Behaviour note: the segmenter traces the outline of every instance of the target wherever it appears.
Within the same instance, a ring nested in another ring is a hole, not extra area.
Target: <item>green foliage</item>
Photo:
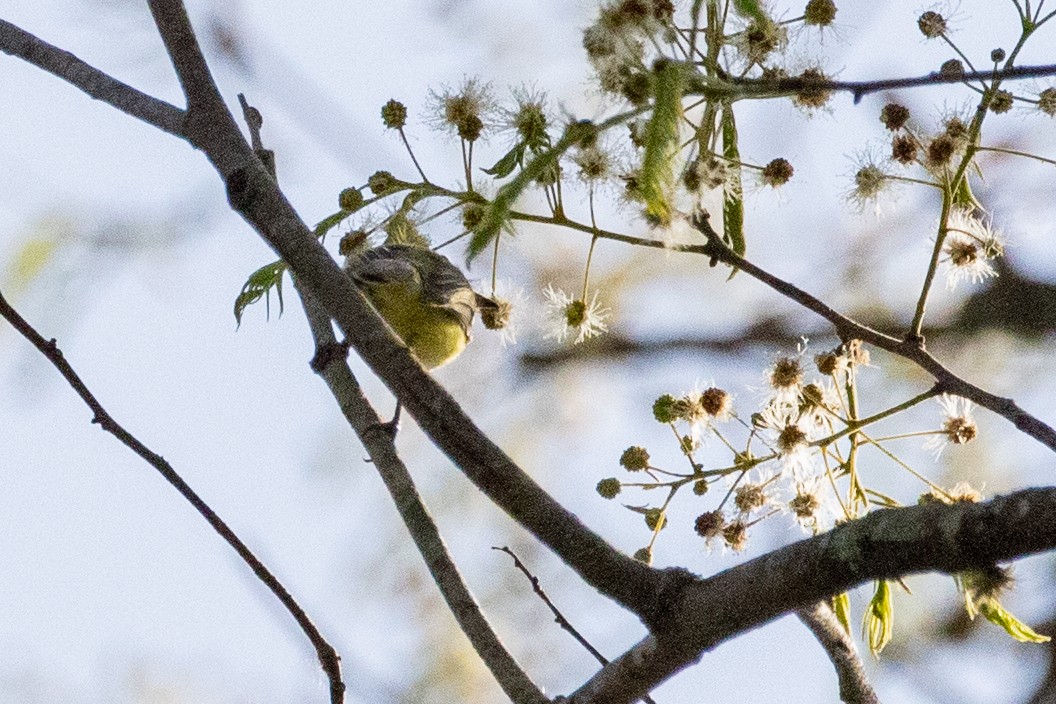
[[[663,227],[669,225],[672,215],[670,197],[674,182],[675,162],[680,146],[679,139],[682,114],[682,100],[687,68],[680,62],[665,60],[659,62],[654,70],[653,83],[653,113],[646,128],[644,151],[639,183],[639,191],[645,203],[647,215]]]
[[[1001,627],[1014,639],[1021,642],[1041,643],[1050,641],[1050,637],[1039,634],[1006,610],[996,599],[988,599],[983,601],[978,605],[979,611],[987,620]]]
[[[595,134],[594,124],[589,121],[581,121],[569,125],[564,134],[552,148],[545,150],[525,165],[511,181],[502,187],[488,206],[478,227],[473,233],[466,257],[471,261],[489,245],[509,221],[509,214],[516,199],[535,181],[552,169],[556,169],[561,156],[577,143],[590,138]]]
[[[890,586],[886,580],[879,580],[876,584],[875,592],[866,610],[863,628],[866,634],[870,651],[876,658],[890,641],[893,633],[893,607]]]
[[[746,249],[744,226],[744,205],[741,175],[741,166],[736,125],[732,105],[728,104],[723,106],[721,120],[722,124],[723,154],[726,159],[729,173],[723,201],[723,217],[724,239],[737,255],[744,256]],[[737,270],[733,269],[730,274],[730,279],[736,274]]]
[[[243,313],[246,308],[264,297],[266,302],[267,316],[270,320],[270,292],[274,289],[278,299],[280,316],[283,310],[283,295],[282,291],[283,277],[287,269],[286,262],[279,260],[262,267],[251,274],[244,285],[234,304],[234,314],[236,318],[236,323],[240,326]]]

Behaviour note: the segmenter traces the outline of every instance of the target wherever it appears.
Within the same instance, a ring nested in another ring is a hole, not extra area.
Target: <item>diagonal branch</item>
[[[316,298],[345,334],[346,340],[399,399],[429,437],[488,496],[576,570],[585,581],[648,621],[664,611],[663,589],[686,579],[683,571],[658,572],[617,551],[550,496],[477,428],[452,398],[420,366],[392,333],[325,249],[313,237],[242,136],[221,99],[196,46],[188,19],[179,0],[151,0],[150,4],[161,34],[173,36],[165,40],[178,71],[184,73],[180,84],[212,93],[213,97],[188,96],[188,105],[201,106],[188,118],[186,138],[205,153],[227,184],[230,203],[283,258],[302,286]]]
[[[911,361],[932,375],[942,392],[962,396],[1010,421],[1021,431],[1056,451],[1056,430],[1022,409],[1011,399],[1000,397],[984,390],[953,373],[926,350],[923,339],[903,340],[878,332],[843,315],[812,295],[790,283],[771,274],[737,254],[723,242],[720,236],[712,227],[706,215],[694,219],[694,226],[708,239],[703,253],[749,275],[829,321],[843,340],[858,339]]]
[[[879,700],[866,675],[863,664],[851,636],[838,619],[827,601],[820,601],[812,605],[797,609],[796,614],[812,633],[825,650],[837,673],[841,700],[847,704],[879,704]]]
[[[380,429],[381,421],[363,394],[347,363],[332,360],[318,372],[327,385],[349,423],[363,444],[392,497],[400,516],[457,622],[509,698],[516,704],[543,704],[548,700],[519,666],[496,635],[462,578],[457,566],[448,551],[433,519],[423,502],[406,467],[396,452],[392,438]],[[329,315],[305,291],[298,287],[317,349],[332,349],[337,343],[332,330]]]
[[[340,659],[336,651],[325,639],[304,610],[275,576],[220,517],[186,482],[163,457],[152,451],[113,419],[87,387],[71,366],[53,340],[47,340],[13,309],[0,292],[0,317],[4,318],[51,362],[94,414],[92,421],[111,434],[158,471],[235,551],[292,616],[311,643],[330,684],[331,701],[335,704],[343,700],[344,684],[341,678]]]
[[[182,122],[185,115],[179,108],[141,92],[82,61],[71,53],[58,48],[0,18],[0,51],[19,58],[50,73],[80,89],[92,98],[102,101],[165,132],[179,137],[183,136]]]
[[[1056,548],[1056,487],[1021,491],[983,503],[936,504],[880,510],[816,537],[795,543],[705,579],[697,579],[671,598],[669,621],[602,670],[567,699],[564,704],[629,704],[669,677],[698,660],[707,651],[734,636],[757,627],[787,613],[822,600],[871,580],[888,579],[926,571],[955,573]]]

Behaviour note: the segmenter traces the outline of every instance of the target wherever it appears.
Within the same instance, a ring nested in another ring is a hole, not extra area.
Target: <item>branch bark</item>
[[[812,633],[826,652],[837,673],[841,700],[847,704],[879,704],[879,699],[869,682],[852,637],[839,621],[828,602],[820,601],[815,604],[797,609],[796,614]]]
[[[696,579],[672,598],[668,622],[611,663],[564,701],[568,704],[629,704],[721,643],[738,634],[760,626],[780,616],[872,580],[894,578],[925,571],[955,573],[1056,548],[1056,488],[1029,489],[978,504],[930,505],[880,510],[816,537],[796,543],[705,579]]]

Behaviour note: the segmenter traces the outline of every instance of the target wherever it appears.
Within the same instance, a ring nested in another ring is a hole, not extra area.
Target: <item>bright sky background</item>
[[[178,470],[281,578],[342,655],[350,702],[444,701],[405,690],[418,676],[462,673],[461,702],[500,702],[500,694],[441,605],[420,559],[408,545],[389,499],[323,385],[309,370],[310,338],[291,288],[281,318],[251,307],[237,332],[230,308],[247,274],[275,257],[228,207],[216,172],[191,148],[6,55],[0,57],[0,286],[19,311],[60,348],[113,416]],[[323,702],[327,686],[305,638],[229,549],[154,471],[89,422],[91,415],[48,364],[5,325],[0,325],[0,699],[6,702]],[[500,89],[527,84],[548,91],[554,104],[579,117],[598,117],[604,109],[587,84],[579,33],[596,11],[590,2],[471,0],[322,3],[190,3],[200,33],[215,22],[235,29],[243,67],[213,55],[214,70],[231,107],[241,91],[265,114],[264,140],[277,154],[280,183],[309,224],[334,211],[338,192],[383,167],[408,177],[414,172],[399,143],[382,129],[378,109],[393,96],[410,106],[410,136],[427,172],[457,178],[457,146],[421,124],[428,92],[479,74]],[[550,348],[530,332],[511,350],[480,328],[463,359],[436,374],[480,425],[546,488],[619,548],[631,553],[649,538],[639,520],[593,492],[628,444],[645,444],[676,462],[668,431],[650,420],[655,396],[717,381],[750,407],[773,349],[728,356],[676,353],[611,362],[575,362],[530,375],[517,365],[518,354]],[[786,103],[744,110],[739,129],[757,164],[785,155],[798,169],[787,189],[748,196],[750,246],[764,265],[849,310],[870,302],[902,312],[915,297],[936,213],[931,195],[905,190],[883,220],[851,212],[843,201],[856,156],[882,137],[877,115],[884,98],[838,96],[829,111],[809,119]],[[635,620],[598,597],[494,508],[406,421],[397,443],[488,614],[519,659],[550,693],[568,693],[596,668],[556,626],[494,544],[514,546],[568,616],[604,652],[615,657],[644,634]],[[733,335],[775,310],[815,331],[818,323],[742,275],[731,281],[697,261],[601,243],[597,279],[619,332],[646,341],[689,335]],[[819,647],[796,620],[787,618],[723,645],[655,693],[656,702],[837,701],[836,680]],[[144,91],[180,104],[177,85],[144,5],[127,0],[3,0],[0,16]],[[1029,691],[1043,652],[986,631],[977,648],[937,653],[926,666],[873,668],[884,701],[1011,701]],[[841,79],[923,75],[949,56],[916,32],[919,3],[899,0],[841,6],[839,35],[807,42],[802,61],[824,54]],[[1021,271],[1042,280],[1056,280],[1051,169],[996,161],[981,194],[1010,235],[1009,256]],[[983,441],[935,459],[912,447],[906,453],[944,483],[972,477],[992,492],[1051,482],[1052,456],[983,412]],[[1053,340],[1032,347],[998,336],[944,352],[956,368],[1055,422]],[[541,284],[575,287],[588,243],[574,235],[527,228],[512,246],[510,276],[539,303]],[[921,632],[956,602],[950,579],[911,579],[917,597],[898,597],[898,635],[889,662],[929,647]],[[993,46],[1011,47],[1016,29],[1010,3],[965,2],[954,15],[966,51],[982,64]],[[695,506],[677,508],[656,559],[708,575],[745,559],[704,550],[690,528]],[[1044,617],[1052,565],[1037,558],[1023,562],[1009,606],[1028,621]],[[1023,112],[995,121],[995,133],[1051,158],[1056,152],[1056,123]],[[877,401],[925,387],[921,374],[876,356],[865,384]],[[905,92],[899,98],[931,119],[971,98],[966,90]],[[28,279],[7,268],[29,242],[49,250],[44,268]],[[748,558],[799,535],[780,520],[759,534]],[[353,368],[383,415],[392,398],[356,359]],[[1025,51],[1021,63],[1051,63],[1052,26]],[[939,320],[967,295],[939,287],[931,310]],[[914,415],[918,427],[938,424],[937,406]],[[641,232],[614,210],[603,215],[614,227]],[[480,263],[469,276],[483,283],[488,268]],[[910,502],[920,489],[906,483],[901,499]]]

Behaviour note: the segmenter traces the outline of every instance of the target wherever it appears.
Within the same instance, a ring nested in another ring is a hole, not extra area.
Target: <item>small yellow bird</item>
[[[418,244],[385,244],[349,254],[346,263],[346,271],[375,308],[418,360],[425,369],[430,370],[448,363],[460,354],[471,340],[471,327],[476,311],[492,311],[498,306],[494,301],[475,292],[462,272],[446,257]],[[393,433],[398,425],[401,406],[398,401],[393,421],[383,424]]]
[[[391,244],[375,247],[350,257],[346,266],[349,274],[371,303],[426,369],[434,369],[452,360],[460,354],[471,339],[471,328],[475,311],[492,304],[490,300],[475,293],[461,271],[445,257],[427,248],[414,245]]]

